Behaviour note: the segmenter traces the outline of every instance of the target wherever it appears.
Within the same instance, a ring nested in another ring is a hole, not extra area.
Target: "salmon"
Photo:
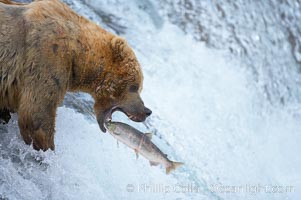
[[[176,162],[172,161],[167,158],[167,154],[165,154],[151,141],[152,137],[152,133],[143,133],[127,124],[120,122],[111,122],[106,122],[106,127],[109,133],[119,141],[123,143],[127,146],[135,150],[136,155],[140,154],[149,160],[151,166],[156,166],[160,164],[164,165],[166,169],[166,174],[168,174],[184,163],[180,162]]]

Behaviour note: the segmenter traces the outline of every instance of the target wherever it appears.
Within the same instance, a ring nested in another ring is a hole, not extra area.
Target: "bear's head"
[[[145,107],[140,95],[142,88],[143,80],[143,76],[140,65],[134,53],[125,40],[119,37],[114,37],[110,43],[110,52],[108,61],[104,64],[105,66],[96,80],[94,87],[95,94],[94,96],[95,102],[94,109],[98,123],[102,131],[106,132],[104,125],[104,123],[111,119],[112,113],[115,111],[120,111],[127,115],[132,120],[138,122],[144,121],[152,112],[151,110]]]

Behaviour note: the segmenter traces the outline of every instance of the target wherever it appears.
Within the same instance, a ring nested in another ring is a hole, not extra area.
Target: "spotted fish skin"
[[[182,165],[184,164],[180,162],[174,162],[168,159],[166,154],[164,154],[153,142],[152,144],[151,138],[152,134],[150,133],[143,133],[127,124],[120,122],[107,122],[106,127],[109,133],[119,141],[123,143],[127,146],[135,150],[136,154],[140,154],[150,161],[150,164],[153,165],[163,164],[166,168],[166,174],[168,174],[173,170]]]

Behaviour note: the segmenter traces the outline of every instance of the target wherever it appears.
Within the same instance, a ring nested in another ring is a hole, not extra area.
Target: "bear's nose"
[[[144,111],[146,116],[150,116],[152,113],[152,112],[149,108],[145,107],[144,106]]]

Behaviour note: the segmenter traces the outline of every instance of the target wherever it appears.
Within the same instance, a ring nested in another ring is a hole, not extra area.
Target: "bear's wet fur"
[[[57,107],[62,101],[67,91],[75,92],[80,91],[89,93],[95,100],[94,110],[101,130],[105,132],[104,123],[114,111],[118,110],[123,112],[134,121],[143,121],[152,112],[145,107],[139,95],[142,88],[143,76],[139,63],[134,53],[125,40],[103,29],[94,23],[78,15],[66,5],[58,0],[41,0],[26,4],[21,4],[6,0],[0,0],[0,78],[1,82],[0,89],[0,110],[7,110],[18,113],[18,122],[21,134],[26,144],[32,144],[35,149],[40,150],[54,149],[55,120]]]

